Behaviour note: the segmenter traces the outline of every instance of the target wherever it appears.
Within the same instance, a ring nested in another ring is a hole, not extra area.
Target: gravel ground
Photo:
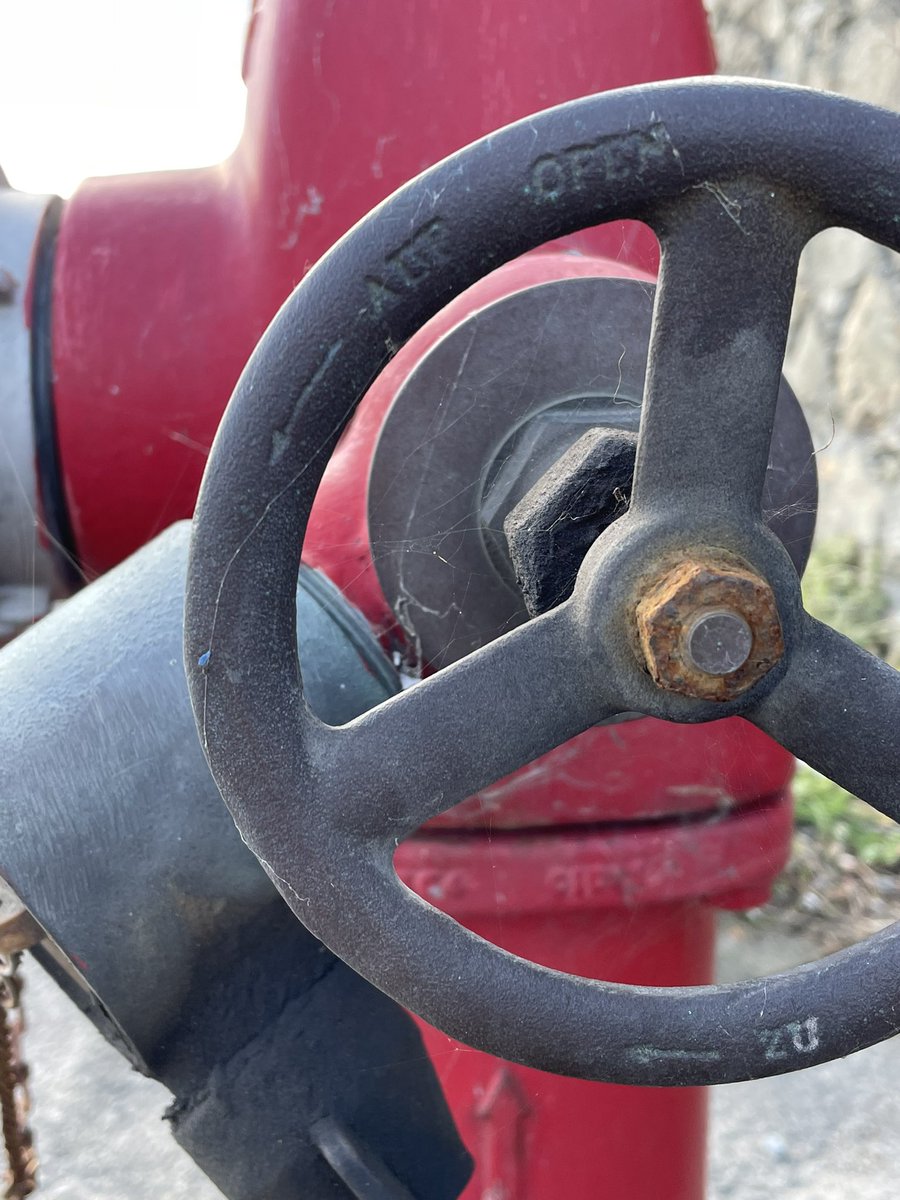
[[[709,1200],[885,1200],[898,1194],[897,1165],[900,1161],[900,1043],[900,1038],[851,1058],[794,1075],[717,1089],[713,1098]],[[160,1118],[169,1098],[161,1086],[136,1076],[36,965],[27,964],[28,1054],[32,1070],[35,1130],[41,1161],[41,1198],[56,1200],[221,1200],[221,1195],[176,1146]],[[818,955],[817,943],[805,935],[755,929],[744,922],[727,918],[720,935],[720,976],[726,980],[778,969]]]

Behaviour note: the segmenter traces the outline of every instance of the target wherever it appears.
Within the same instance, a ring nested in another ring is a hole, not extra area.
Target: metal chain
[[[30,1106],[27,1085],[28,1070],[21,1056],[21,1036],[24,1030],[24,1019],[21,1001],[23,982],[19,973],[21,952],[0,955],[0,1115],[8,1167],[6,1174],[4,1200],[22,1200],[33,1193],[37,1186],[37,1160],[28,1123],[28,1115]]]

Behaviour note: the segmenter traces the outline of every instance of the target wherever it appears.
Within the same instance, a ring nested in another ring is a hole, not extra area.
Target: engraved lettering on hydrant
[[[272,434],[269,461],[270,467],[275,466],[289,447],[294,430],[301,419],[309,398],[319,387],[343,347],[343,339],[339,339],[331,345],[311,376],[299,392],[292,406],[290,415],[282,427],[274,429]]]
[[[786,1059],[792,1052],[800,1055],[811,1054],[819,1047],[818,1018],[810,1017],[802,1022],[789,1022],[784,1025],[774,1029],[759,1030],[756,1035],[765,1047],[765,1058],[771,1061]]]
[[[665,125],[658,121],[645,130],[606,135],[592,142],[571,145],[556,153],[542,155],[531,164],[529,192],[540,202],[555,202],[570,194],[583,191],[591,182],[622,180],[643,169],[647,163],[674,154]]]
[[[523,1195],[523,1187],[527,1174],[527,1124],[531,1108],[515,1068],[502,1065],[489,1080],[480,1096],[477,1091],[474,1115],[480,1126],[480,1152],[478,1156],[479,1190],[482,1200],[516,1200]]]
[[[577,866],[570,867],[558,866],[549,869],[546,875],[546,885],[553,892],[567,901],[578,901],[589,900],[602,891],[606,881],[601,867]]]
[[[450,261],[449,232],[446,222],[441,217],[435,217],[414,231],[408,239],[385,256],[385,278],[367,274],[364,280],[367,290],[371,315],[377,319],[381,317],[385,310],[397,302],[405,291],[415,288],[420,282],[428,278],[436,268],[445,265]]]

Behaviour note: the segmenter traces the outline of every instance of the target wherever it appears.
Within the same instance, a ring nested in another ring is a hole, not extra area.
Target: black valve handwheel
[[[760,502],[799,253],[810,237],[830,225],[844,226],[900,250],[900,116],[833,96],[742,81],[698,80],[623,90],[567,104],[492,134],[429,170],[386,201],[333,247],[290,297],[261,340],[237,386],[213,446],[196,512],[186,611],[186,659],[196,720],[210,766],[239,829],[301,921],[338,955],[391,996],[455,1038],[500,1057],[573,1076],[646,1085],[717,1083],[780,1073],[845,1055],[900,1031],[900,926],[797,971],[727,986],[651,989],[577,978],[529,963],[482,940],[405,889],[392,868],[394,847],[425,821],[600,720],[626,709],[685,723],[741,714],[826,775],[895,819],[900,815],[900,675],[803,611],[796,574],[783,547],[762,523]],[[590,549],[572,598],[341,728],[326,727],[305,705],[295,648],[295,590],[299,552],[316,489],[334,444],[366,389],[395,349],[455,295],[504,261],[574,230],[623,217],[644,219],[660,238],[662,255],[631,509]],[[774,594],[774,651],[763,675],[732,699],[701,699],[656,685],[642,656],[637,607],[680,563],[724,561]]]

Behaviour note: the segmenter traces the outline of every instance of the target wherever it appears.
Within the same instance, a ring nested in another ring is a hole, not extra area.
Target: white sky
[[[69,194],[84,176],[202,165],[221,160],[232,150],[241,129],[245,94],[240,72],[244,33],[251,0],[0,0],[0,164],[14,186],[27,191]]]

